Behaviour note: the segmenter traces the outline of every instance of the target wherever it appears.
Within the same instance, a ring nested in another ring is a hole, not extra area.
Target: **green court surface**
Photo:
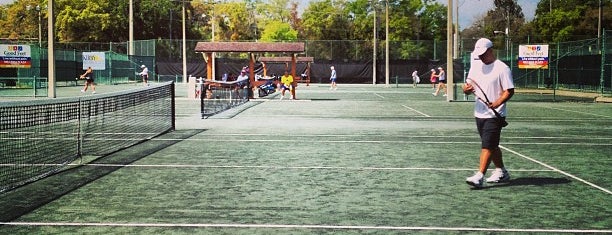
[[[0,195],[0,205],[3,209],[0,232],[4,234],[406,234],[503,234],[612,233],[612,105],[568,98],[564,101],[544,102],[550,96],[517,94],[509,104],[509,126],[503,130],[501,147],[512,178],[509,183],[489,184],[477,191],[464,182],[477,168],[480,142],[476,132],[470,101],[447,102],[445,96],[434,97],[430,86],[387,88],[382,85],[341,85],[334,92],[324,85],[298,86],[297,100],[279,99],[278,94],[253,101],[236,109],[204,119],[198,117],[199,102],[182,97],[177,98],[177,130],[133,147],[102,158],[86,157],[60,173]]]

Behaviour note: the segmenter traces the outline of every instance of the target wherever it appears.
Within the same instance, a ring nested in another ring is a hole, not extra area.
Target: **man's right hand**
[[[462,88],[463,88],[463,93],[468,95],[473,93],[474,89],[474,87],[469,83],[465,83],[467,84],[464,84]]]

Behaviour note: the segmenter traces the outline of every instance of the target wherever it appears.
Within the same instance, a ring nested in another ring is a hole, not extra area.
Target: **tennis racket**
[[[468,83],[473,85],[473,86],[477,87],[482,95],[482,97],[478,95],[478,93],[477,92],[473,92],[474,96],[487,105],[493,112],[497,119],[501,121],[502,127],[506,127],[508,124],[504,117],[502,117],[500,113],[495,109],[491,107],[490,106],[491,102],[490,101],[486,95],[484,91],[479,85],[478,83],[471,79],[467,79],[466,81],[470,81]],[[482,98],[483,96],[484,98],[484,99]]]

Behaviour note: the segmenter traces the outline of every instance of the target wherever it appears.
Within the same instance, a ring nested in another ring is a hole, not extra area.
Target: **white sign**
[[[89,67],[90,67],[94,70],[104,70],[106,69],[105,64],[105,53],[103,52],[83,52],[82,58],[83,60],[83,70],[85,70]]]
[[[0,68],[31,68],[31,50],[29,45],[14,45],[0,44]]]
[[[548,45],[519,45],[519,49],[518,66],[521,69],[548,69],[549,58],[548,55]]]

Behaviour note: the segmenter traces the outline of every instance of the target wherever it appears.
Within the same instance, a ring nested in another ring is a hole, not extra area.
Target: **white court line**
[[[315,169],[322,170],[348,170],[363,171],[367,170],[372,171],[431,171],[473,171],[476,169],[470,168],[442,168],[420,167],[342,167],[320,166],[282,166],[264,165],[254,166],[232,165],[198,165],[176,164],[111,164],[91,163],[83,164],[71,163],[65,165],[70,166],[84,166],[107,167],[156,168],[204,168],[211,169],[215,168],[224,169],[280,169],[307,170],[311,170]],[[52,165],[62,166],[62,164],[0,164],[0,167],[7,167],[24,166],[28,167],[35,166],[54,166]],[[544,170],[538,169],[513,169],[512,172],[553,172],[553,170],[545,169]]]
[[[319,166],[278,166],[268,165],[252,166],[230,165],[196,165],[174,164],[131,164],[127,165],[121,164],[76,164],[72,163],[66,165],[73,166],[87,166],[110,167],[124,167],[147,168],[219,168],[242,169],[295,169],[302,170],[300,169],[310,170],[314,169],[327,170],[354,170],[361,171],[365,170],[376,171],[406,171],[410,170],[417,171],[473,171],[476,169],[470,168],[442,168],[420,167],[341,167]],[[514,172],[550,172],[554,170],[520,169],[513,169]],[[0,166],[8,165],[10,164],[0,164]],[[33,166],[31,164],[27,166]]]
[[[0,134],[47,134],[56,135],[63,134],[63,135],[67,134],[74,135],[78,133],[76,132],[34,132],[32,131],[28,132],[14,131],[16,132],[10,131],[1,131]],[[134,132],[127,133],[125,132],[90,132],[86,134],[95,135],[124,135],[128,134],[137,135],[153,135],[158,134],[160,133]]]
[[[377,93],[372,93],[375,95],[383,99],[385,99],[385,97]]]
[[[609,194],[612,194],[612,192],[611,191],[599,186],[587,181],[580,178],[569,173],[563,171],[554,167],[532,158],[517,152],[506,147],[500,145],[499,147],[505,150],[517,155],[521,157],[529,160],[541,165],[554,171],[560,173],[576,180],[584,183],[592,187],[596,188]]]
[[[407,144],[471,144],[480,143],[480,140],[468,141],[415,141],[393,140],[308,140],[308,143],[376,143],[380,144],[384,143]],[[287,139],[236,139],[188,139],[168,139],[163,138],[159,139],[152,139],[152,141],[191,141],[198,142],[202,141],[207,142],[232,142],[236,143],[239,142],[245,143],[254,142],[272,142],[295,143],[303,143],[305,140]],[[504,143],[510,145],[562,145],[585,146],[612,146],[612,143],[577,143],[573,142],[565,143],[528,143],[523,142],[519,143]]]
[[[583,112],[572,110],[563,109],[559,108],[547,107],[548,108],[556,110],[564,111],[568,112],[572,112],[581,114],[585,114],[595,116],[601,117],[612,118],[611,116],[609,116],[597,114],[585,112]]]
[[[253,133],[207,133],[206,137],[207,136],[273,136],[277,137],[281,136],[294,137],[361,137],[380,136],[380,134],[285,134],[281,133],[277,134]],[[529,137],[517,136],[515,137],[502,137],[505,139],[569,139],[574,140],[578,139],[597,140],[612,140],[612,137],[587,137],[569,136],[547,137]],[[472,138],[480,140],[477,135],[392,135],[398,138],[436,138],[434,139],[443,138]]]
[[[378,143],[376,144],[385,143],[408,144],[469,144],[480,143],[480,141],[400,141],[402,140],[394,141],[365,140],[308,140],[308,143]],[[298,143],[304,143],[304,140],[282,139],[265,139],[247,140],[243,139],[237,140],[229,139],[231,140],[213,139],[185,139],[182,141],[194,141],[217,142],[273,142]],[[170,141],[174,139],[154,139],[157,140],[166,141]]]
[[[268,99],[261,102],[312,102],[312,100],[310,99],[292,99],[288,98],[286,99],[281,100],[279,99]]]
[[[405,105],[401,105],[404,107],[420,114],[426,117],[431,117],[431,116],[417,110],[413,108],[409,107]]]
[[[612,146],[612,143],[579,143],[572,142],[568,143],[504,143],[507,145],[562,145],[581,146]]]
[[[271,224],[210,224],[204,223],[196,224],[149,223],[84,223],[62,222],[0,222],[0,225],[25,226],[50,226],[99,227],[179,227],[202,228],[262,228],[307,229],[329,229],[334,230],[338,229],[347,230],[389,230],[412,231],[420,230],[431,231],[475,231],[504,232],[535,233],[539,232],[546,233],[612,233],[612,230],[567,229],[521,229],[491,228],[463,227],[447,227],[393,226],[365,226],[321,225]]]

